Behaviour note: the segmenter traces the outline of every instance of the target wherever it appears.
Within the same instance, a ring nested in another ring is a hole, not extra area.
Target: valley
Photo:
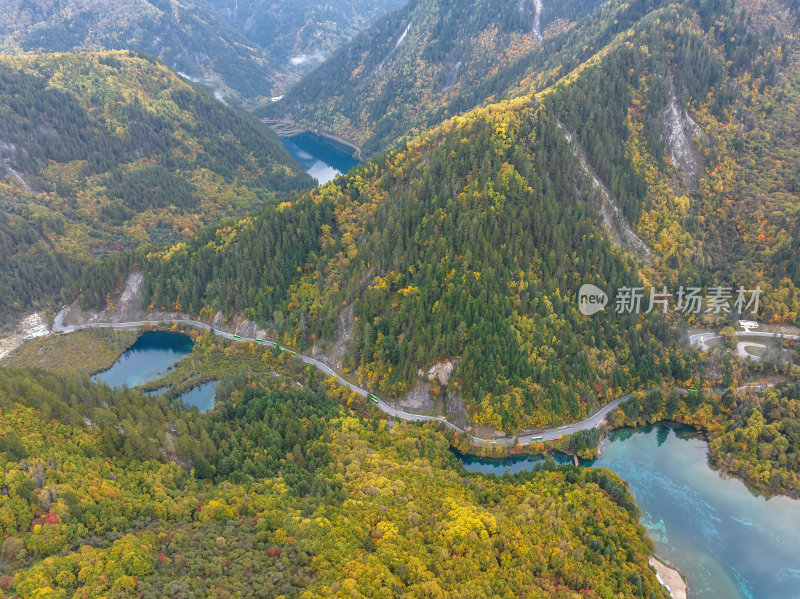
[[[0,0],[0,144],[0,597],[538,597],[571,598],[791,597],[799,584],[795,547],[800,538],[800,227],[800,124],[800,0],[498,0],[329,0],[133,0],[129,2]]]

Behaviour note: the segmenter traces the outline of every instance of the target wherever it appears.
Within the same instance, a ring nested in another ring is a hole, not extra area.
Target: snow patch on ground
[[[48,336],[51,332],[45,320],[40,313],[34,313],[22,319],[14,333],[4,338],[0,338],[0,360],[26,341],[34,338]]]

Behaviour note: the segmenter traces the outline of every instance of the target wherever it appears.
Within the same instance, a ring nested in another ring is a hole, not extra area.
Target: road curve
[[[734,335],[742,337],[759,337],[783,339],[798,340],[800,336],[791,334],[778,333],[762,331],[736,331]],[[700,347],[702,351],[707,351],[708,347],[706,343],[709,341],[720,338],[720,335],[712,332],[706,332],[704,333],[696,333],[689,336],[690,345]]]
[[[527,445],[533,442],[533,437],[541,437],[541,441],[551,441],[578,431],[597,428],[611,411],[631,397],[629,393],[609,403],[593,415],[579,422],[537,432],[530,432],[512,437],[497,439],[490,439],[474,436],[442,417],[417,414],[406,412],[393,407],[379,398],[375,405],[385,413],[403,420],[415,422],[438,422],[466,436],[475,444],[487,444],[510,447],[516,444]],[[234,341],[259,343],[256,339],[242,337],[217,329],[199,321],[187,319],[149,320],[120,323],[97,322],[80,325],[63,325],[63,319],[67,308],[58,311],[53,324],[53,331],[57,333],[68,333],[89,328],[134,329],[150,325],[173,324],[180,324],[211,331],[216,335]],[[363,397],[368,397],[370,392],[348,381],[324,363],[311,357],[300,354],[271,341],[265,340],[259,344],[277,347],[283,351],[288,351],[307,364],[315,367],[327,375],[335,377],[340,384],[348,387],[352,391]]]

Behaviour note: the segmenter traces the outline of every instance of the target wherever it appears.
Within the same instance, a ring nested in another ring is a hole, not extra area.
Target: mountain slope
[[[343,344],[347,349],[341,357],[345,371],[357,371],[366,386],[400,397],[417,385],[419,370],[446,359],[456,365],[451,378],[431,396],[448,404],[455,419],[511,429],[584,416],[609,395],[674,376],[691,377],[689,364],[664,350],[672,335],[658,317],[604,314],[588,320],[580,315],[574,297],[582,283],[633,285],[640,281],[635,265],[607,242],[594,209],[595,191],[578,166],[556,124],[524,98],[454,119],[390,154],[298,200],[271,207],[251,220],[204,232],[182,245],[136,260],[145,271],[144,295],[151,304],[206,314],[242,314],[273,330],[284,343],[303,348]],[[107,275],[94,274],[82,283],[85,300],[103,303]]]
[[[87,54],[34,55],[0,58],[0,243],[4,250],[0,259],[3,293],[0,297],[0,308],[4,321],[27,306],[40,305],[74,275],[82,263],[117,250],[187,236],[203,225],[256,208],[275,195],[310,187],[312,183],[271,131],[247,115],[226,107],[205,93],[195,89],[156,61],[122,52]]]
[[[414,0],[407,5],[383,18],[338,51],[322,66],[293,87],[281,102],[266,111],[271,116],[288,117],[297,122],[308,122],[349,138],[362,146],[367,156],[383,145],[372,137],[393,141],[421,116],[420,112],[435,104],[439,98],[474,84],[499,66],[538,42],[532,28],[534,17],[533,3],[516,1],[465,3],[452,0]]]
[[[323,3],[312,0],[207,0],[208,7],[250,41],[265,51],[272,67],[278,74],[278,83],[286,87],[329,57],[337,48],[346,43],[357,33],[385,14],[404,5],[404,0],[329,0]]]
[[[142,0],[67,0],[58,2],[33,0],[0,0],[0,54],[129,49],[153,54],[171,68],[213,88],[220,97],[252,107],[264,105],[360,29],[392,7],[392,3],[379,3],[372,0],[338,0],[319,7],[314,3],[264,1]]]
[[[797,35],[797,13],[774,2],[741,2],[738,6],[710,1],[657,9],[606,48],[596,60],[573,73],[538,97],[585,151],[592,170],[607,184],[626,216],[652,250],[657,269],[670,285],[703,283],[764,290],[761,319],[796,322],[800,313],[798,274],[792,248],[797,248],[798,185],[797,170],[800,158],[793,141],[799,134],[800,41]]]
[[[571,0],[556,3],[544,2],[539,12],[539,36],[534,30],[537,12],[534,1],[467,4],[450,0],[419,0],[375,23],[289,91],[283,101],[267,107],[263,113],[271,117],[287,119],[311,128],[331,132],[360,144],[366,155],[385,150],[414,129],[429,128],[456,114],[497,99],[514,97],[544,88],[584,62],[665,0],[641,0],[601,3],[594,0]]]
[[[276,75],[263,51],[230,28],[212,12],[195,3],[170,0],[134,0],[130,1],[72,0],[65,2],[42,2],[30,0],[0,0],[0,12],[4,17],[0,30],[0,52],[7,54],[26,52],[54,52],[121,49],[130,49],[153,54],[174,70],[212,86],[220,94],[245,103],[260,102],[274,94]]]
[[[678,346],[674,324],[705,322],[719,326],[736,318],[735,312],[635,316],[605,312],[587,319],[579,314],[574,296],[582,283],[592,283],[612,293],[624,286],[676,290],[681,286],[763,287],[760,318],[794,321],[799,297],[790,279],[797,201],[791,193],[797,159],[792,144],[780,140],[779,131],[793,136],[797,53],[795,15],[767,2],[737,8],[725,2],[701,1],[652,9],[582,63],[533,95],[475,110],[448,121],[303,199],[272,208],[246,223],[204,232],[187,243],[144,261],[146,295],[154,306],[178,306],[203,315],[241,314],[273,329],[285,344],[327,352],[370,387],[398,398],[420,387],[433,363],[451,374],[437,378],[430,400],[445,403],[451,420],[513,430],[584,416],[610,396],[675,380],[691,385],[704,375],[695,369],[697,355]],[[103,276],[84,283],[87,301],[102,302]],[[614,248],[613,243],[634,239],[646,258],[631,260],[630,243]],[[518,82],[538,87],[543,80]]]

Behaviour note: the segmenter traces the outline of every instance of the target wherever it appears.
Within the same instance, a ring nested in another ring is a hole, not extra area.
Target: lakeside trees
[[[0,585],[22,597],[56,594],[158,595],[214,588],[219,592],[252,595],[257,587],[268,594],[325,593],[344,588],[367,594],[379,587],[414,593],[450,593],[468,583],[481,594],[527,593],[569,596],[582,589],[628,597],[661,597],[663,592],[646,562],[652,549],[636,520],[639,513],[623,484],[612,474],[556,468],[506,480],[465,475],[449,451],[445,439],[429,428],[358,419],[314,389],[278,391],[269,386],[277,377],[244,373],[220,385],[218,408],[208,415],[183,410],[135,391],[111,391],[80,378],[4,368],[0,372],[0,526],[3,532]],[[199,451],[207,457],[187,461],[187,439],[201,440]],[[121,448],[109,436],[115,432],[126,438]],[[577,517],[585,526],[571,526]]]

